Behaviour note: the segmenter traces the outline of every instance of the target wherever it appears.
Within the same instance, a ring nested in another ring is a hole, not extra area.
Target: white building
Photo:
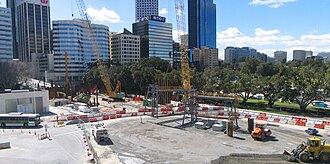
[[[112,63],[117,63],[121,64],[134,62],[138,62],[140,59],[140,37],[139,35],[135,35],[130,32],[126,29],[125,28],[122,32],[115,34],[110,34],[111,40],[110,46],[111,48],[110,53],[111,51],[110,57],[112,61]]]
[[[158,0],[135,0],[135,11],[136,21],[140,21],[141,18],[144,18],[152,15],[157,16],[158,16],[159,12],[159,5]]]
[[[210,67],[214,67],[219,65],[218,56],[218,49],[216,48],[212,48],[204,47],[202,48],[197,48],[193,49],[193,62],[199,64],[199,66],[204,67],[202,68]]]
[[[0,114],[10,113],[13,112],[34,113],[41,113],[48,112],[49,110],[49,97],[48,92],[47,90],[39,91],[16,91],[12,90],[14,91],[9,91],[4,93],[0,93]]]
[[[13,52],[12,27],[11,10],[10,8],[6,8],[0,7],[0,61],[5,61],[12,60],[13,58]]]
[[[286,63],[287,59],[287,52],[285,51],[275,51],[274,54],[275,62],[276,62],[279,63],[277,62]]]

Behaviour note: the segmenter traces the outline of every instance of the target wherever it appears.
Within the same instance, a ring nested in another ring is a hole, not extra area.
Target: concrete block
[[[224,131],[226,128],[226,126],[219,124],[215,124],[212,126],[212,130],[215,131]]]
[[[325,128],[323,129],[328,130],[330,131],[330,126],[329,125],[325,125]]]
[[[275,118],[271,117],[267,119],[269,120],[267,121],[273,122]]]
[[[306,123],[306,126],[309,127],[314,127],[315,121],[313,120],[310,121],[309,119]]]
[[[206,128],[205,123],[201,122],[197,122],[196,124],[195,122],[195,128],[200,129],[205,129]]]
[[[5,149],[10,148],[10,142],[8,141],[3,141],[5,142],[0,142],[0,149]]]
[[[287,124],[288,122],[288,120],[284,119],[280,119],[280,122],[278,123]]]

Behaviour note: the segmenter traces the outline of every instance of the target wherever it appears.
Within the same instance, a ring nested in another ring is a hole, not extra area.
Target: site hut
[[[42,113],[49,112],[49,95],[47,90],[38,91],[20,90],[11,90],[9,89],[4,91],[0,91],[0,114],[12,113],[13,112],[18,112],[30,114],[35,113]]]

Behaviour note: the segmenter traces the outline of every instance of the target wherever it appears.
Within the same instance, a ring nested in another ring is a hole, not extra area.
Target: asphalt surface
[[[8,129],[10,128],[2,129],[0,131],[0,141],[10,141],[11,147],[10,149],[6,149],[0,150],[0,163],[9,164],[43,164],[47,163],[54,164],[80,164],[89,163],[89,159],[87,155],[86,146],[83,142],[83,135],[82,131],[75,125],[56,128],[53,127],[54,124],[50,122],[43,122],[39,128],[19,129],[21,128]],[[38,135],[45,133],[45,124],[47,124],[47,131],[50,135],[50,139],[38,140]]]

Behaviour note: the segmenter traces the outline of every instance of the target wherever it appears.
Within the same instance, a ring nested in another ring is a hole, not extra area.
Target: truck
[[[108,132],[106,128],[101,126],[96,126],[98,125],[94,126],[93,127],[92,134],[94,138],[94,140],[98,143],[102,141],[108,141],[109,139]]]

